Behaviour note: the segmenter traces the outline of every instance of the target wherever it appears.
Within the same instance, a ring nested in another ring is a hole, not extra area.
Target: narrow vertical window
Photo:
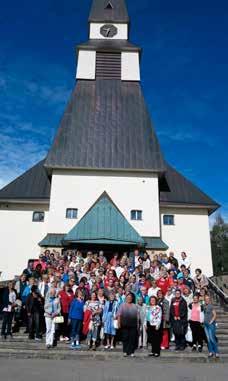
[[[142,211],[140,210],[132,210],[131,213],[131,220],[140,220],[138,221],[142,220]]]
[[[78,209],[76,209],[68,208],[66,211],[66,218],[69,219],[77,219],[78,217]]]
[[[33,213],[32,221],[35,222],[44,222],[45,213],[44,212],[36,211],[34,212]]]
[[[174,215],[164,215],[163,218],[163,224],[166,225],[174,225]]]

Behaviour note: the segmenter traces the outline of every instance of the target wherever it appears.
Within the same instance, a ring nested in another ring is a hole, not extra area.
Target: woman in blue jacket
[[[104,307],[103,315],[104,333],[106,336],[107,344],[105,348],[107,349],[111,349],[111,351],[114,347],[113,344],[116,333],[116,329],[114,325],[114,321],[116,318],[117,313],[118,303],[115,299],[115,295],[112,293],[110,293],[108,302],[107,300]]]
[[[69,317],[71,324],[71,341],[72,339],[71,348],[74,349],[80,349],[80,335],[83,321],[84,313],[84,296],[82,292],[81,292],[78,288],[75,293],[75,297],[70,306]]]

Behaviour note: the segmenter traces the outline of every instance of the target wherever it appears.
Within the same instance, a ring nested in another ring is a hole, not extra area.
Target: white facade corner
[[[213,274],[212,256],[211,247],[208,212],[207,209],[188,208],[161,207],[161,227],[162,239],[169,247],[169,251],[173,251],[179,260],[181,252],[184,251],[190,256],[192,263],[191,268],[193,271],[197,268],[201,268],[203,272],[208,276],[212,276]],[[163,225],[163,215],[174,215],[175,225]]]
[[[1,205],[0,212],[0,224],[1,230],[0,251],[1,255],[0,270],[2,273],[1,280],[6,280],[13,279],[15,275],[20,275],[27,264],[27,260],[38,258],[40,251],[38,244],[45,236],[47,233],[48,217],[49,209],[48,205],[14,204],[10,204],[5,207]],[[33,222],[32,219],[34,211],[45,211],[45,217],[44,222]]]

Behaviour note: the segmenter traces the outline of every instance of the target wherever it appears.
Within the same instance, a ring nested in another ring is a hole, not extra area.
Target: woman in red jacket
[[[61,332],[60,341],[68,341],[69,339],[69,333],[68,318],[70,306],[74,298],[74,295],[72,290],[69,285],[70,284],[65,284],[63,288],[64,289],[59,292],[59,296],[61,305],[61,313],[64,318],[64,323],[60,325],[61,327]]]
[[[166,296],[167,291],[169,287],[169,281],[167,272],[163,272],[161,275],[161,277],[157,280],[156,284],[157,282],[157,288],[158,286],[161,290],[164,296],[165,294]]]

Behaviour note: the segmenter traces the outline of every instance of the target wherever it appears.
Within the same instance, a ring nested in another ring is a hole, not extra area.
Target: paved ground
[[[203,381],[210,380],[227,381],[228,368],[228,364],[176,364],[167,364],[161,363],[155,359],[142,360],[138,359],[127,359],[108,361],[104,362],[95,360],[91,361],[80,360],[70,361],[34,360],[17,360],[13,359],[9,360],[0,359],[0,380],[9,381],[26,381],[30,380],[35,381],[104,381],[162,381],[166,380],[171,381]]]

